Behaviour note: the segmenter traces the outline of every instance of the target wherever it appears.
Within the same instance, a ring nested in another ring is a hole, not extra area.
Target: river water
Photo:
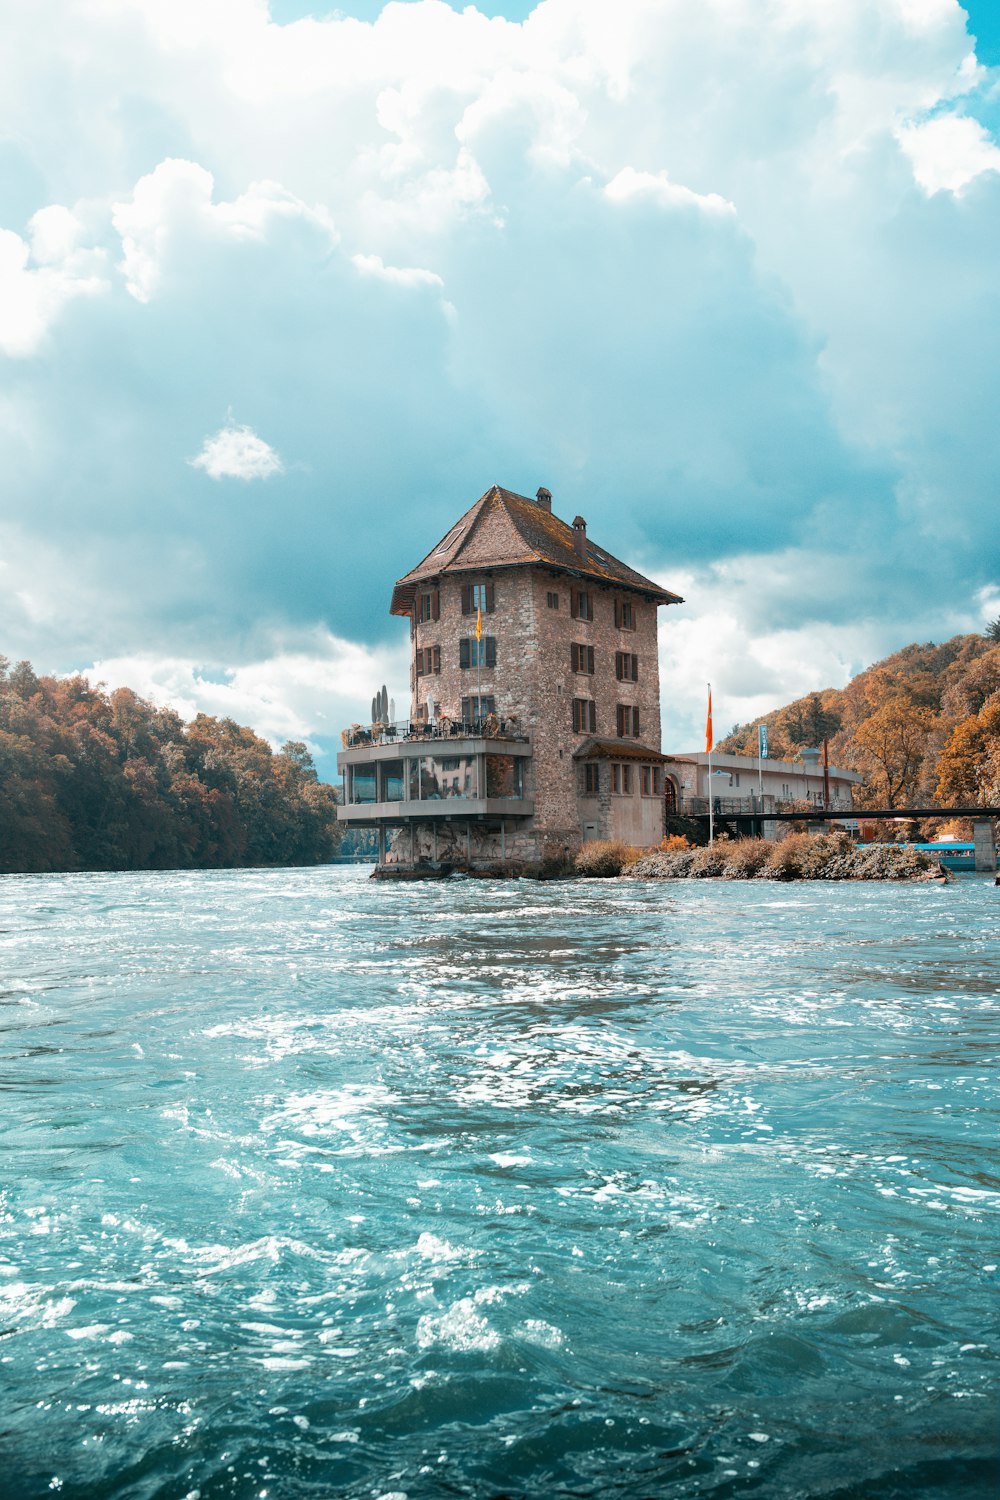
[[[0,994],[3,1031],[0,1259],[0,1494],[154,1500],[494,1497],[995,1497],[997,1492],[998,1347],[997,1011],[1000,974],[1000,889],[972,876],[948,887],[739,883],[371,883],[363,869],[8,877],[0,881]]]

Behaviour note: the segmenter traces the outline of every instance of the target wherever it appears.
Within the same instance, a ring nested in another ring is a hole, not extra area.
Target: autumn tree
[[[937,796],[948,805],[977,804],[988,805],[1000,802],[1000,690],[989,698],[978,714],[971,715],[954,729],[941,754],[938,764]]]
[[[853,736],[855,756],[866,773],[866,788],[873,800],[891,808],[902,806],[912,796],[924,757],[927,736],[933,723],[932,712],[901,691],[881,705],[860,724]]]

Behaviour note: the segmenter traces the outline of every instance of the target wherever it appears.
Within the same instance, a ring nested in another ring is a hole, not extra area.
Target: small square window
[[[548,590],[546,597],[547,608],[554,610],[558,610],[559,606],[559,593]]]

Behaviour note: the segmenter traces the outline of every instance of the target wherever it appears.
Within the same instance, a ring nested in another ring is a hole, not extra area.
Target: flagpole
[[[710,847],[714,842],[714,811],[712,791],[712,755],[714,736],[712,726],[712,700],[711,683],[708,683],[708,711],[706,727],[706,746],[708,754],[708,777],[707,784],[709,815],[709,841]]]

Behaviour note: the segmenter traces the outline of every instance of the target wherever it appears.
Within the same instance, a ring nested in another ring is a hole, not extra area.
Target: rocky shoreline
[[[860,847],[842,832],[815,835],[796,832],[779,841],[719,838],[710,846],[688,846],[683,838],[670,838],[658,849],[639,848],[615,841],[590,841],[574,856],[557,853],[541,863],[499,862],[482,867],[453,862],[428,863],[415,867],[391,864],[373,868],[371,879],[402,880],[429,880],[450,878],[555,880],[597,878],[648,880],[706,879],[792,881],[798,880],[946,882],[953,879],[934,856],[903,845],[877,844]]]
[[[951,878],[934,856],[901,845],[877,844],[859,847],[844,833],[794,834],[776,843],[761,839],[717,840],[712,846],[635,851],[623,845],[585,846],[576,860],[576,874],[586,876],[615,876],[628,879],[674,880],[679,879],[873,881],[945,881]]]

